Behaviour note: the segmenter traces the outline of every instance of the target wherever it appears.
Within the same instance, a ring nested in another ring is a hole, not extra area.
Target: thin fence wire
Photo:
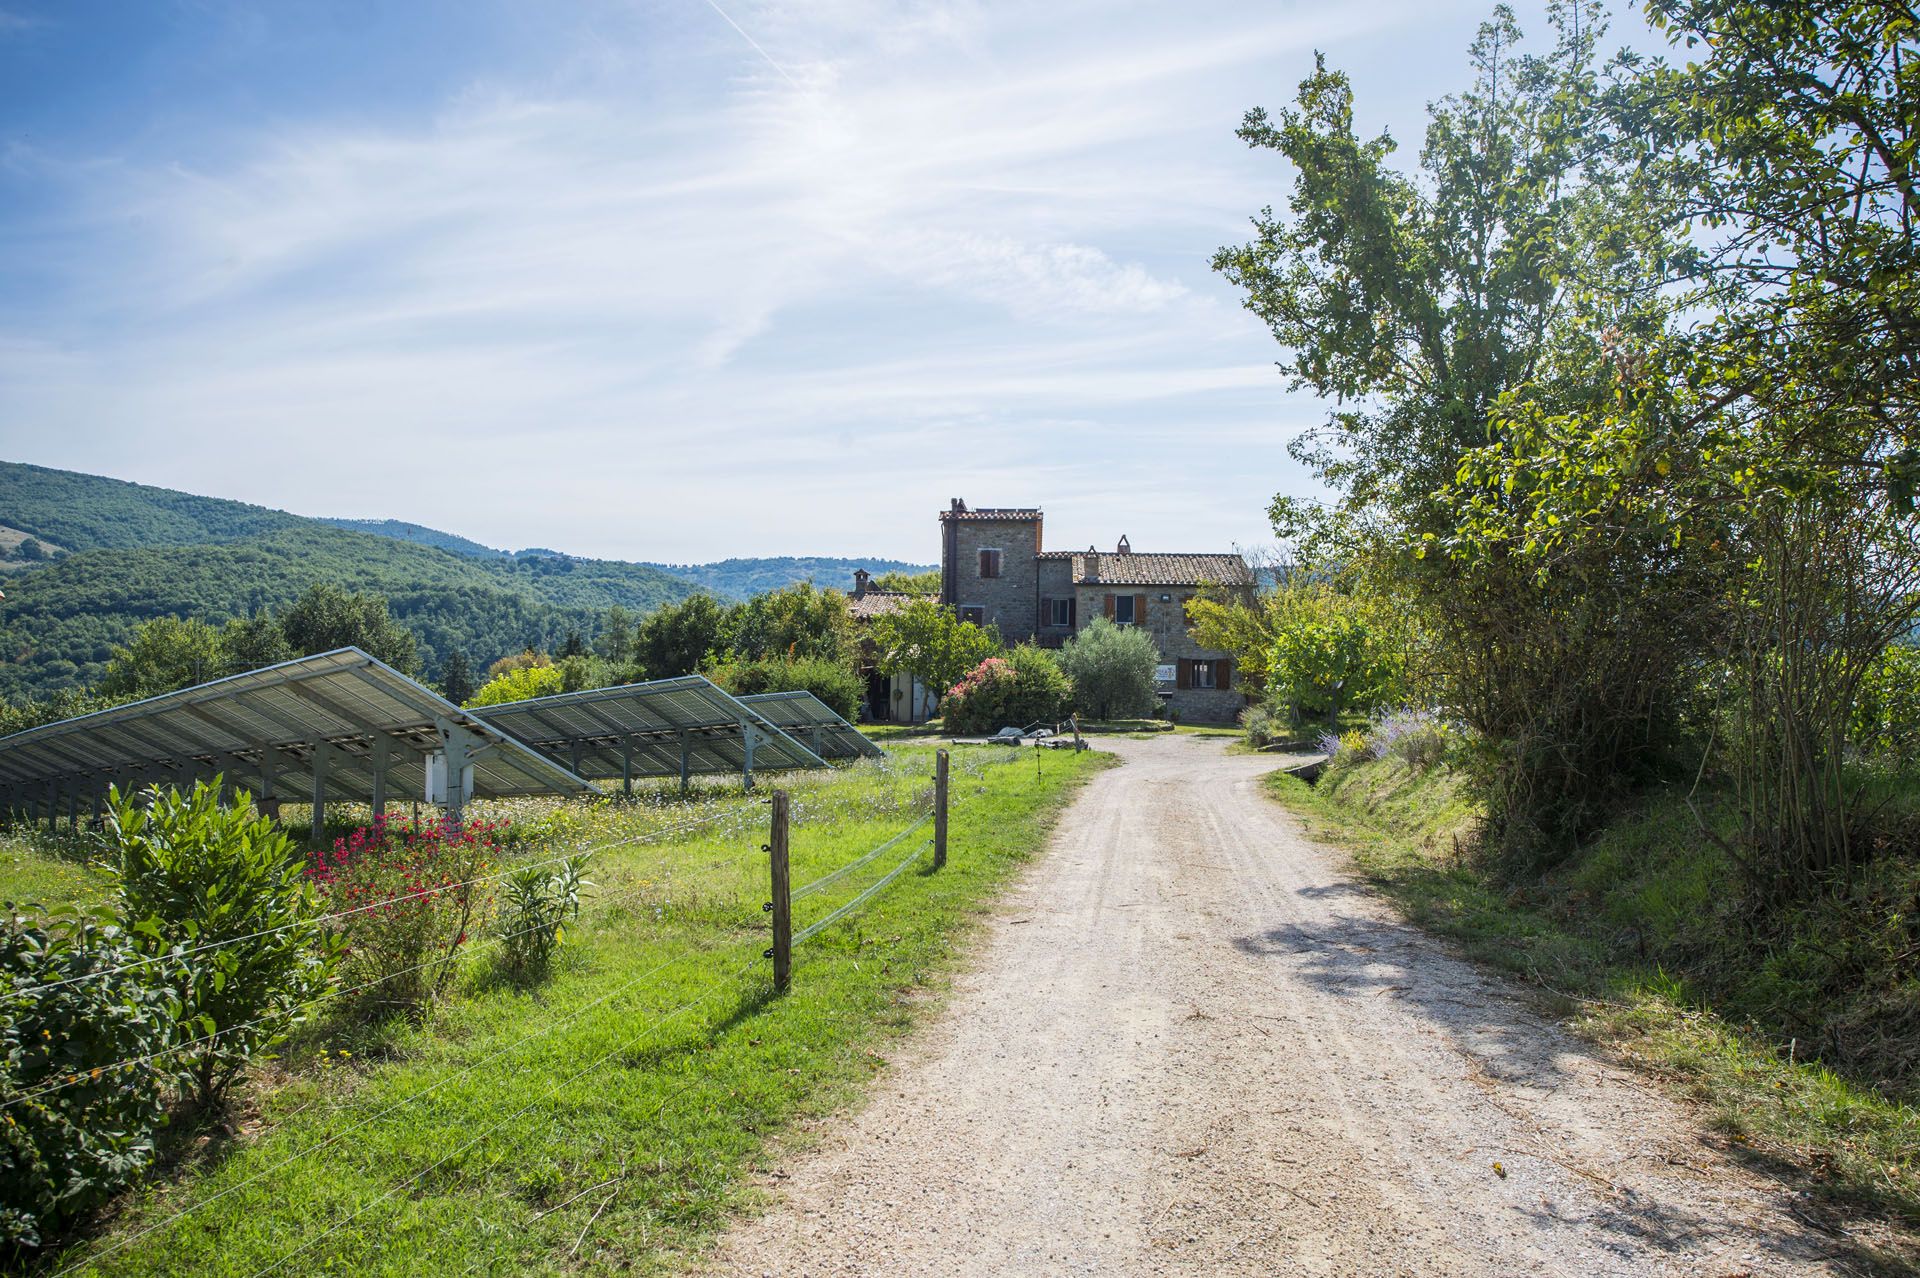
[[[374,910],[458,889],[500,881],[529,869],[558,865],[583,855],[592,855],[614,847],[650,844],[715,823],[732,812],[723,812],[677,827],[570,851],[541,861],[517,863],[508,869],[462,881],[438,885],[410,893],[198,946],[143,958],[123,965],[12,990],[12,995],[24,997],[96,979],[101,979],[165,962],[175,962],[227,946],[270,937],[293,929],[317,926]]]
[[[891,883],[909,868],[932,843],[930,838],[918,845],[889,872],[852,899],[793,936],[790,945],[796,947],[858,908]]]
[[[928,811],[907,827],[859,858],[790,892],[790,900],[798,900],[819,891],[825,890],[884,854],[933,819],[933,812]]]
[[[53,1278],[62,1278],[108,1257],[206,1207],[256,1183],[311,1154],[330,1147],[479,1068],[578,1021],[594,1010],[688,957],[686,952],[678,953],[599,996],[565,1016],[442,1075],[430,1083],[361,1120],[274,1163],[237,1184],[217,1192],[57,1272]]]
[[[424,1168],[365,1203],[345,1219],[255,1271],[251,1278],[261,1278],[308,1251],[317,1244],[349,1227],[369,1210],[413,1185],[458,1155],[467,1151],[504,1126],[549,1100],[561,1090],[589,1074],[616,1056],[626,1053],[663,1025],[703,1002],[724,986],[730,985],[753,966],[758,959],[750,958],[740,966],[712,983],[701,992],[651,1023],[634,1036],[596,1058],[580,1070],[555,1084],[532,1101],[500,1119]]]

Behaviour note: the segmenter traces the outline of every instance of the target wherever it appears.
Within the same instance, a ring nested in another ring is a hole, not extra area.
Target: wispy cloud
[[[1230,135],[1237,111],[1296,77],[1315,42],[1346,39],[1406,16],[1390,6],[1247,7],[1203,31],[1171,9],[942,3],[705,1],[708,33],[667,60],[673,73],[639,84],[601,73],[609,52],[583,53],[573,72],[474,82],[424,118],[232,126],[218,162],[174,163],[158,153],[87,159],[63,178],[72,194],[52,218],[0,227],[0,270],[34,261],[54,280],[0,318],[0,427],[11,455],[225,492],[317,513],[386,514],[437,522],[486,539],[652,558],[812,550],[930,555],[929,511],[964,481],[977,499],[1112,500],[1142,513],[1133,535],[1201,544],[1255,539],[1272,489],[1305,482],[1283,455],[1286,432],[1316,411],[1284,400],[1269,343],[1205,269],[1205,255],[1272,192],[1277,172],[1250,167]]]

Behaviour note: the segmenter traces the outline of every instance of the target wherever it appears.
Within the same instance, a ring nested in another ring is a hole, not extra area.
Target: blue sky
[[[1482,0],[1167,3],[825,0],[305,2],[0,0],[0,455],[318,514],[414,519],[499,545],[674,562],[771,553],[937,557],[934,514],[949,499],[1046,506],[1051,545],[1109,544],[1124,531],[1141,550],[1261,545],[1271,495],[1314,491],[1285,448],[1325,407],[1284,387],[1270,338],[1206,261],[1291,184],[1284,165],[1232,136],[1245,108],[1286,100],[1319,49],[1354,76],[1366,129],[1390,128],[1411,159],[1427,101],[1460,87]],[[1524,27],[1544,35],[1540,4],[1519,4]]]

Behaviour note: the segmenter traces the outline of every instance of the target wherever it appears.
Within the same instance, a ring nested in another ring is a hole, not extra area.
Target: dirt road
[[[902,1051],[869,1107],[822,1130],[820,1149],[795,1157],[771,1179],[779,1204],[722,1240],[717,1272],[782,1275],[1066,1275],[1759,1275],[1857,1272],[1834,1261],[1835,1242],[1798,1222],[1778,1186],[1720,1158],[1698,1138],[1688,1114],[1510,999],[1498,979],[1456,958],[1362,890],[1258,786],[1275,759],[1226,755],[1220,741],[1174,737],[1113,743],[1127,763],[1093,781],[1062,824],[1051,848],[1007,898],[945,1014]]]

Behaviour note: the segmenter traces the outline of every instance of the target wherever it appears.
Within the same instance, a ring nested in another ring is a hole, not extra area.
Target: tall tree
[[[314,585],[281,615],[281,625],[290,646],[303,656],[353,645],[403,673],[412,673],[417,663],[415,636],[390,617],[387,599],[377,594],[351,592],[329,582]]]
[[[229,619],[220,632],[220,648],[223,674],[235,674],[260,668],[290,659],[295,655],[278,619],[263,608],[248,617]]]
[[[927,598],[916,598],[902,607],[874,618],[868,634],[875,647],[877,668],[886,675],[911,674],[937,695],[942,695],[986,659],[1003,650],[997,634],[959,618],[953,610]]]
[[[222,672],[220,632],[198,618],[159,617],[139,625],[126,645],[114,647],[105,673],[96,690],[102,695],[120,701],[157,695],[211,680]]]
[[[472,697],[475,691],[470,665],[463,651],[455,650],[446,659],[442,679],[442,694],[450,701],[457,705],[462,705]]]
[[[622,665],[632,657],[634,630],[631,614],[623,607],[616,604],[607,609],[596,645],[599,654],[614,665]]]
[[[712,596],[703,593],[690,596],[679,603],[667,605],[648,615],[640,624],[635,635],[632,657],[650,678],[669,678],[693,673],[722,646],[726,619],[725,612]]]

